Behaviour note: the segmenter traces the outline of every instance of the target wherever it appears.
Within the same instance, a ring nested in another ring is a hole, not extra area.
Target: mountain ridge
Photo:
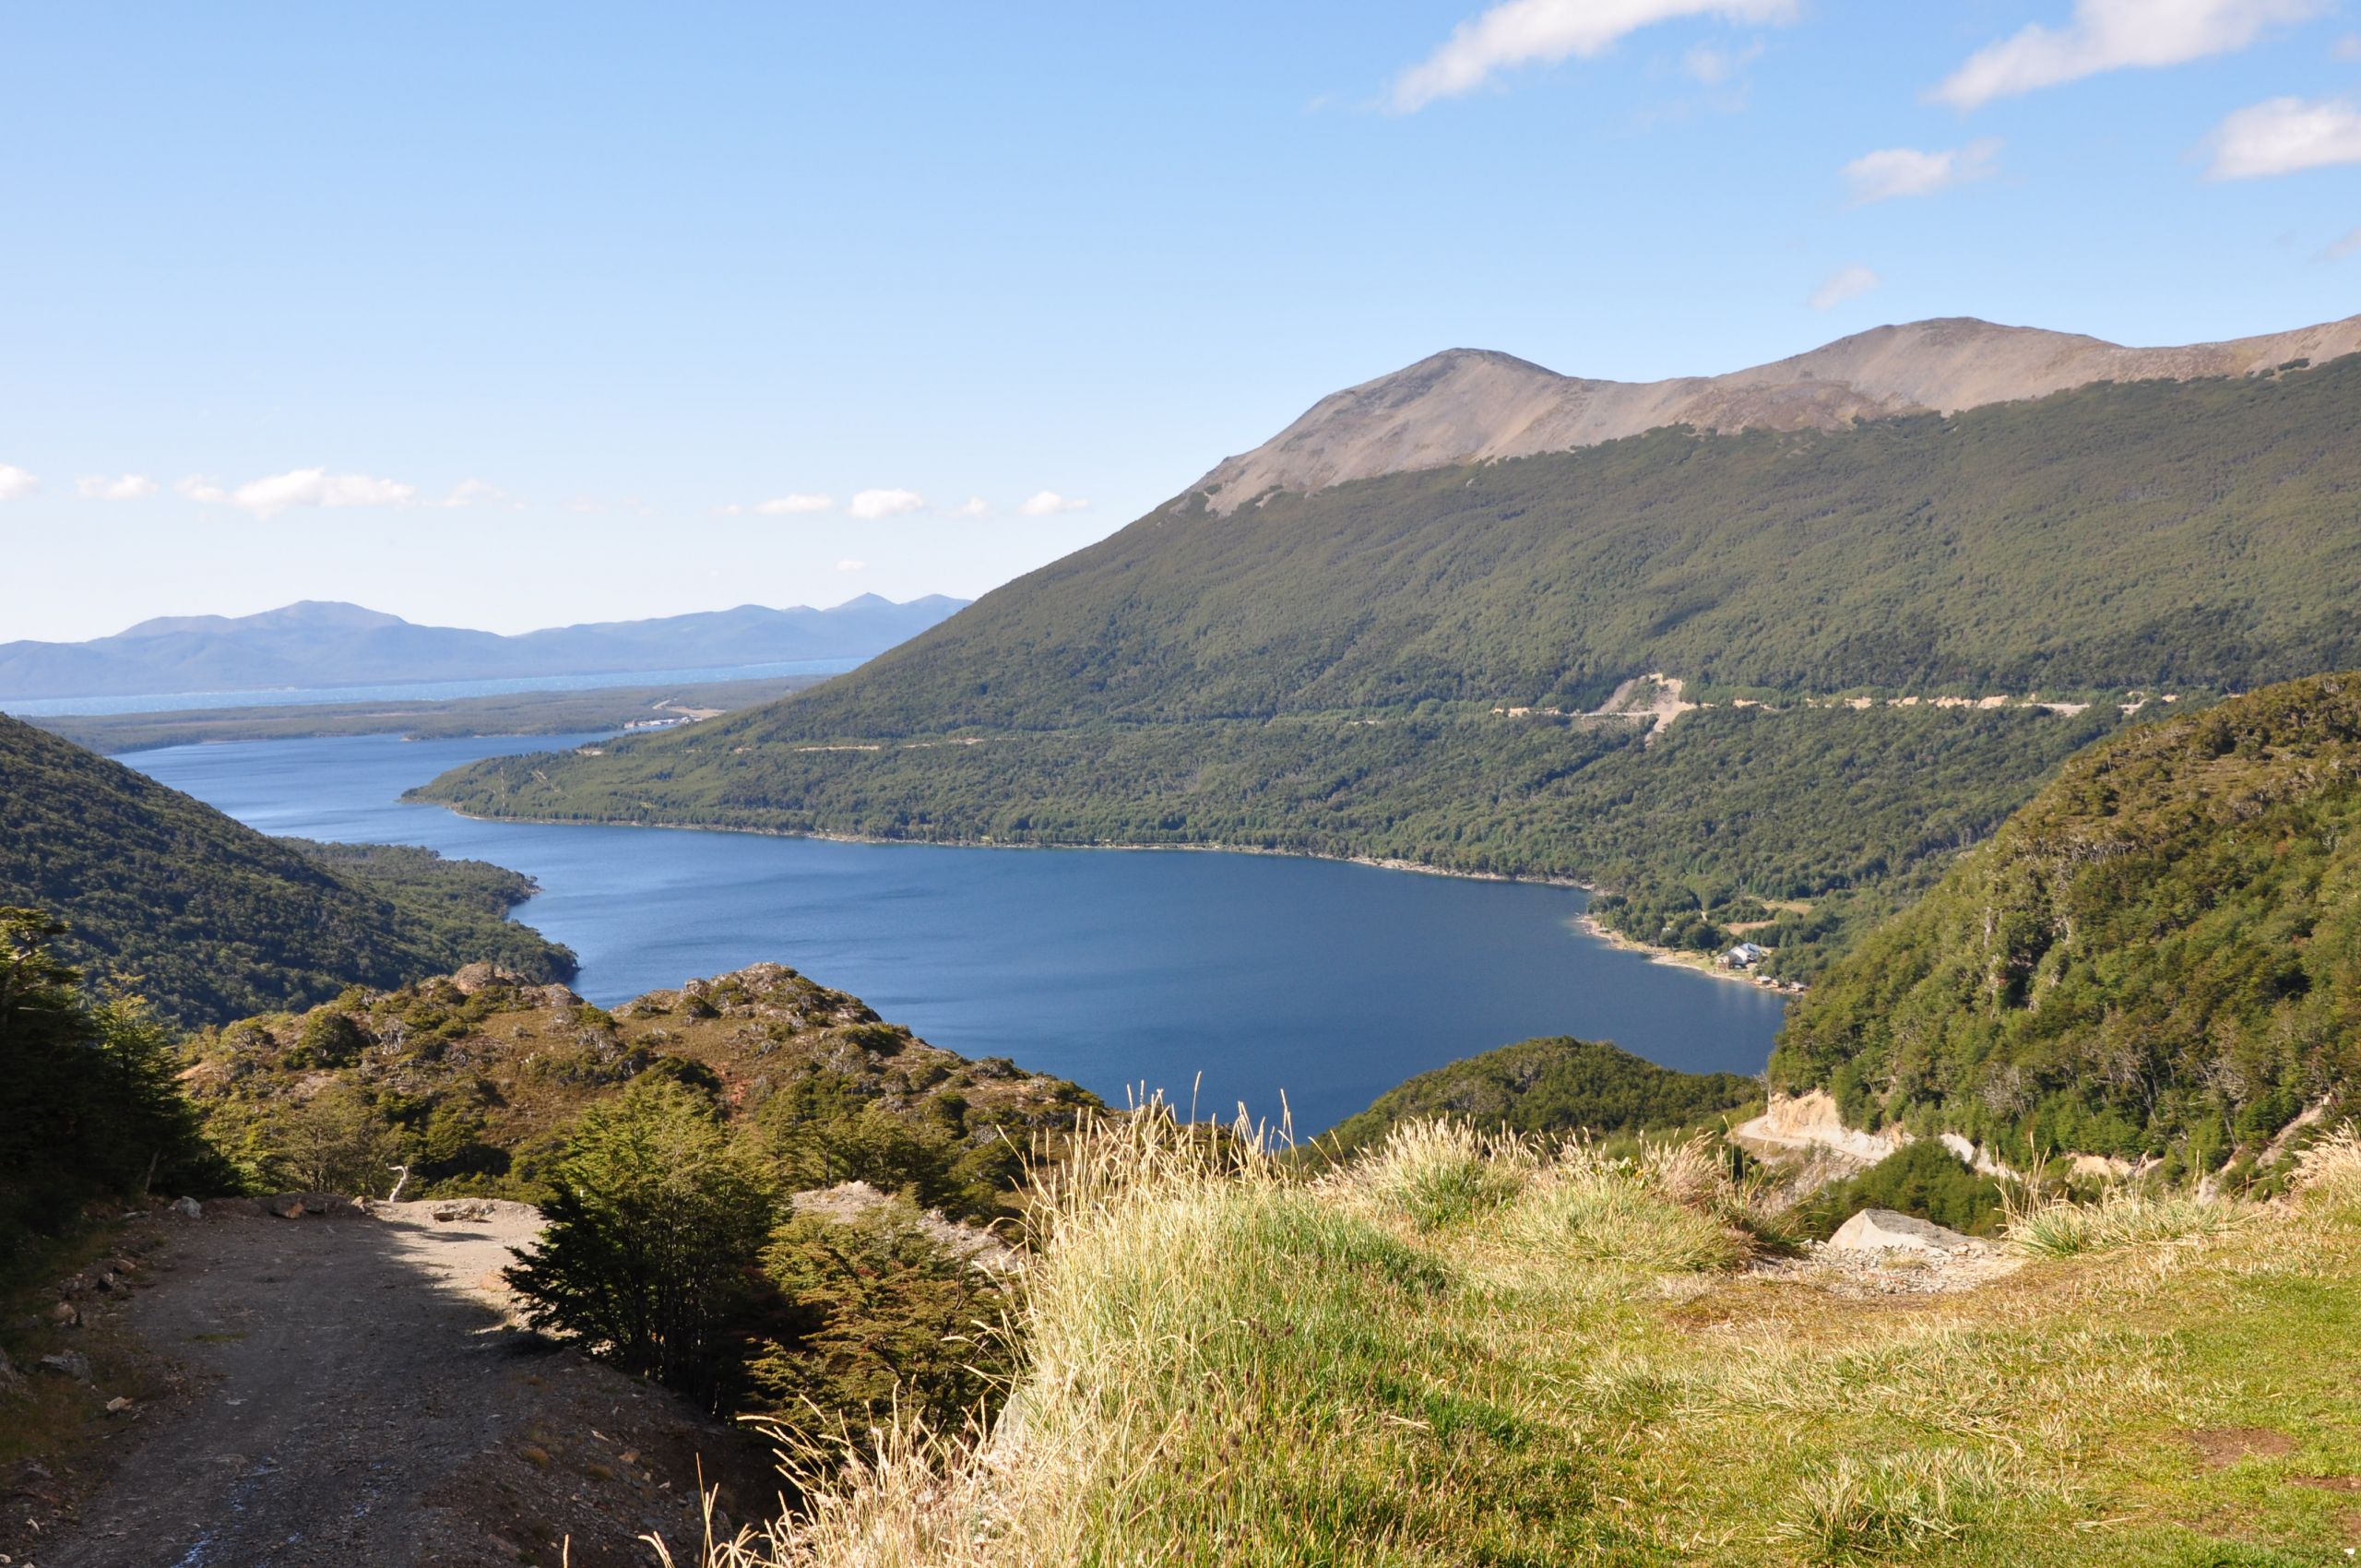
[[[2133,349],[2088,336],[1951,316],[1876,327],[1781,360],[1722,374],[1630,383],[1566,375],[1498,350],[1449,349],[1400,370],[1328,395],[1264,445],[1225,459],[1183,493],[1224,514],[1275,491],[1311,492],[1357,479],[1574,449],[1677,424],[1703,431],[1838,429],[1851,422],[2014,402],[2106,381],[2187,380],[2265,372],[2296,360],[2325,360],[2361,350],[2361,315],[2272,334],[2176,347]]]
[[[774,609],[756,604],[635,621],[585,623],[507,636],[466,628],[424,625],[343,600],[303,600],[241,618],[208,615],[153,617],[110,636],[76,643],[21,641],[0,643],[0,700],[355,685],[386,682],[540,677],[872,657],[945,619],[967,602],[935,594],[900,603],[866,594],[823,611],[805,606]]]

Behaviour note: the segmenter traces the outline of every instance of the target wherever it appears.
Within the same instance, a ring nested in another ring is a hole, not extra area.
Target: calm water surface
[[[569,745],[587,737],[405,742],[390,736],[163,748],[121,759],[271,834],[422,845],[524,871],[546,890],[516,913],[580,956],[579,992],[602,1004],[767,958],[860,996],[884,1016],[968,1057],[998,1055],[1080,1082],[1119,1103],[1139,1085],[1160,1089],[1205,1110],[1277,1117],[1283,1091],[1299,1134],[1323,1129],[1410,1075],[1507,1042],[1547,1033],[1608,1039],[1673,1068],[1754,1073],[1763,1065],[1784,1006],[1774,994],[1646,962],[1574,931],[1585,897],[1576,889],[1443,878],[1300,859],[1215,853],[1009,849],[858,844],[706,832],[473,822],[397,797],[445,769],[485,755]]]

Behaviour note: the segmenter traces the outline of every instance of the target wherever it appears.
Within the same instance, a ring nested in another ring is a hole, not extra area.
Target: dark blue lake
[[[789,964],[966,1056],[1000,1055],[1082,1083],[1119,1104],[1141,1085],[1227,1115],[1242,1100],[1257,1117],[1277,1118],[1283,1092],[1299,1134],[1321,1131],[1412,1075],[1522,1038],[1560,1033],[1609,1039],[1668,1067],[1755,1073],[1763,1065],[1784,1006],[1774,994],[1644,960],[1576,931],[1585,896],[1564,887],[1444,878],[1311,860],[1223,853],[1010,849],[860,844],[708,832],[481,823],[397,800],[402,790],[461,762],[496,754],[572,745],[583,737],[406,742],[390,736],[175,747],[120,759],[273,835],[417,844],[521,870],[545,889],[517,915],[580,955],[579,992],[602,1004],[765,959]]]

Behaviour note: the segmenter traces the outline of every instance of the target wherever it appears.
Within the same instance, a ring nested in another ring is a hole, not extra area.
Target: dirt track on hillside
[[[657,1390],[515,1330],[496,1271],[537,1229],[537,1216],[519,1205],[482,1206],[439,1223],[430,1204],[403,1204],[365,1218],[227,1216],[178,1224],[124,1313],[127,1327],[190,1373],[190,1393],[176,1408],[142,1412],[148,1426],[69,1533],[37,1554],[38,1568],[368,1568],[558,1561],[562,1541],[586,1568],[655,1562],[639,1535],[659,1530],[678,1554],[699,1535],[695,1466],[761,1498],[767,1490],[762,1459],[739,1438]]]

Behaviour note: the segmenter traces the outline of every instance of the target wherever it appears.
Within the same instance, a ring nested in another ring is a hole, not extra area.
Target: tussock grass
[[[1812,1560],[1840,1562],[1858,1557],[1914,1554],[1935,1543],[1955,1541],[1994,1517],[2008,1501],[2023,1498],[2023,1482],[1987,1455],[1936,1448],[1932,1451],[1858,1458],[1845,1455],[1803,1477],[1771,1534],[1773,1541],[1797,1545]]]
[[[2188,1241],[2238,1229],[2258,1214],[2256,1206],[2228,1199],[2184,1193],[2117,1188],[2096,1202],[2077,1203],[2062,1197],[2038,1199],[2012,1209],[2003,1229],[2003,1241],[2019,1251],[2037,1257],[2065,1257],[2116,1249]]]
[[[1278,1162],[1251,1128],[1211,1137],[1152,1109],[1089,1129],[1033,1219],[1035,1248],[1014,1324],[1021,1371],[992,1429],[935,1433],[907,1419],[789,1455],[801,1512],[701,1551],[704,1568],[978,1568],[1043,1564],[1467,1564],[1928,1562],[1967,1564],[2276,1562],[2344,1544],[2332,1495],[2192,1468],[2185,1430],[2306,1420],[2308,1474],[2361,1473],[2361,1418],[2350,1408],[2347,1301],[2361,1299],[2361,1228],[2318,1223],[2319,1195],[2361,1190],[2361,1138],[2319,1142],[2298,1203],[2217,1206],[2230,1219],[2118,1197],[2073,1220],[2038,1211],[2085,1261],[2052,1269],[2044,1252],[2006,1282],[1941,1301],[1855,1301],[1743,1270],[1762,1198],[1729,1180],[1710,1145],[1648,1145],[1613,1158],[1582,1140],[1553,1147],[1441,1123],[1406,1126],[1352,1164],[1310,1178]]]

